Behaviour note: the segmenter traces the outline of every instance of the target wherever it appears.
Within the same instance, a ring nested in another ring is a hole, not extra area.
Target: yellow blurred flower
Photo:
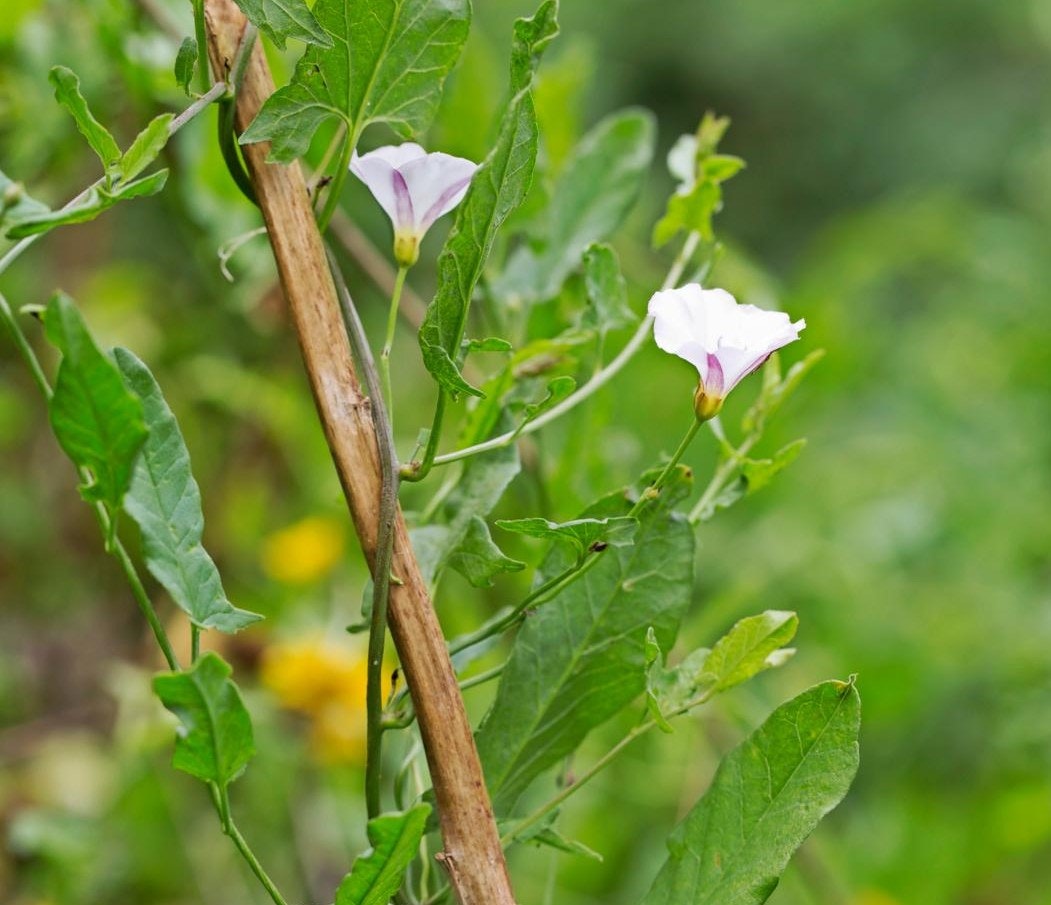
[[[283,707],[305,715],[309,719],[311,748],[319,760],[328,763],[363,763],[365,755],[367,662],[364,651],[317,636],[272,644],[264,651],[260,673],[261,681],[275,696]]]
[[[261,558],[264,570],[270,578],[289,584],[306,584],[327,576],[344,555],[345,537],[343,524],[335,519],[322,516],[310,516],[271,534],[265,539]]]

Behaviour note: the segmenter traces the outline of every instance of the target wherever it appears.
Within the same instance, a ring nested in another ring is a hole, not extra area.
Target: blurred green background
[[[672,825],[704,788],[717,758],[779,702],[817,680],[857,673],[864,703],[861,770],[852,793],[803,849],[771,901],[785,905],[1037,905],[1051,903],[1051,109],[1051,1],[741,0],[730,2],[563,0],[563,35],[545,63],[539,101],[548,167],[555,169],[584,129],[622,105],[647,106],[659,116],[659,156],[709,108],[734,120],[723,149],[750,164],[730,185],[716,226],[729,251],[711,278],[746,301],[783,308],[810,325],[789,360],[817,347],[829,352],[763,441],[766,453],[800,434],[810,440],[803,457],[770,488],[701,527],[695,611],[682,633],[683,650],[710,642],[737,618],[771,607],[800,612],[797,658],[665,737],[647,737],[565,809],[567,830],[606,857],[604,863],[529,849],[514,853],[522,902],[542,902],[549,871],[556,871],[560,904],[633,903],[650,882]],[[204,493],[208,539],[234,602],[272,617],[224,646],[248,687],[262,752],[234,791],[244,830],[295,901],[323,902],[360,849],[360,648],[341,629],[356,617],[365,580],[265,251],[258,239],[237,253],[224,280],[216,250],[258,222],[232,186],[215,150],[211,116],[182,133],[165,154],[173,175],[164,194],[46,238],[4,276],[0,288],[13,304],[40,303],[58,286],[77,298],[101,338],[131,347],[153,367],[182,423]],[[15,903],[249,903],[262,901],[222,839],[201,790],[168,768],[171,729],[149,697],[148,676],[157,666],[132,601],[74,490],[74,474],[50,437],[41,403],[5,337],[0,357],[0,900]],[[75,69],[98,115],[126,141],[153,113],[186,105],[170,74],[179,39],[190,32],[188,3],[103,0],[6,0],[0,19],[0,168],[47,202],[62,202],[96,177],[88,154],[52,97],[46,71],[57,62]],[[576,418],[536,434],[501,512],[564,518],[674,449],[690,415],[690,369],[650,348]],[[428,144],[478,159],[502,94],[510,23],[528,4],[478,4],[475,31]],[[639,311],[669,264],[646,240],[673,182],[657,159],[644,195],[616,243]],[[405,455],[433,402],[410,329],[395,346],[400,444]],[[506,579],[486,594],[450,581],[442,615],[451,630],[471,625],[522,585]],[[344,207],[385,256],[389,229],[361,186],[348,184]],[[351,259],[347,270],[371,329],[380,330],[385,300]],[[428,299],[442,229],[428,239],[412,285]],[[620,736],[626,722],[597,731],[578,758],[586,765]],[[705,437],[689,454],[702,480],[714,465],[714,443]],[[723,420],[731,427],[757,388],[754,379],[737,392]],[[286,74],[298,49],[272,63]],[[480,716],[484,691],[468,701]]]

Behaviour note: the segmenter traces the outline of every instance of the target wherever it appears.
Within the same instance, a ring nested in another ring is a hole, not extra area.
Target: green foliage
[[[576,388],[576,379],[567,375],[560,375],[550,380],[547,384],[545,395],[537,401],[523,405],[524,418],[519,427],[521,428],[555,407],[571,395]]]
[[[21,184],[14,182],[0,169],[0,229],[4,228],[9,224],[16,224],[21,220],[41,215],[48,212],[48,207],[27,194]]]
[[[493,541],[487,523],[480,517],[475,515],[470,520],[462,538],[447,559],[448,565],[464,575],[474,587],[490,587],[493,583],[492,578],[499,574],[520,571],[525,567],[525,563],[507,557]]]
[[[135,178],[156,159],[165,146],[170,135],[170,126],[174,116],[170,114],[161,114],[153,119],[136,137],[121,157],[119,164],[120,179],[125,183]]]
[[[655,226],[653,234],[654,247],[661,247],[681,232],[696,232],[706,241],[714,241],[711,219],[722,207],[722,183],[736,175],[745,165],[740,158],[716,154],[717,147],[729,125],[729,119],[715,117],[710,113],[705,115],[696,134],[681,144],[678,150],[687,152],[687,164],[683,171],[674,174],[682,178],[682,184],[669,200],[666,212]]]
[[[147,566],[175,602],[199,628],[233,632],[261,619],[258,615],[234,607],[226,597],[218,570],[202,544],[204,522],[198,485],[192,474],[189,454],[175,418],[153,376],[145,365],[126,349],[116,349],[115,358],[126,385],[140,399],[149,433],[136,466],[124,506],[142,532],[144,554]]]
[[[147,436],[141,403],[125,386],[118,370],[111,360],[100,351],[72,300],[62,293],[55,293],[43,316],[48,339],[62,354],[53,396],[49,404],[51,425],[59,444],[78,468],[86,469],[91,478],[80,490],[86,500],[103,503],[114,522],[130,483],[137,456]]]
[[[174,65],[174,76],[178,85],[188,97],[190,93],[190,84],[193,78],[198,58],[198,47],[196,39],[189,35],[182,42],[177,53]]]
[[[798,618],[795,613],[782,611],[768,611],[758,615],[741,619],[712,649],[705,661],[701,681],[717,691],[725,691],[751,678],[761,671],[784,662],[792,650],[783,648],[794,638],[798,625]]]
[[[669,857],[641,905],[761,905],[773,892],[791,856],[824,816],[844,797],[857,771],[860,700],[853,682],[823,682],[776,709],[762,726],[723,760],[708,790],[668,840]]]
[[[288,38],[327,48],[332,46],[333,40],[317,21],[304,0],[236,0],[238,5],[251,22],[267,35],[279,48],[283,49]]]
[[[185,671],[157,675],[153,682],[154,691],[165,707],[179,719],[173,766],[201,780],[223,788],[240,776],[255,751],[251,720],[235,683],[230,679],[231,667],[217,654],[209,651],[201,656],[193,666]]]
[[[609,245],[595,244],[588,248],[584,255],[584,272],[586,292],[589,305],[582,315],[581,322],[582,327],[596,330],[603,336],[610,331],[634,324],[638,319],[628,304],[627,283],[622,274],[616,253]]]
[[[399,890],[407,867],[417,855],[431,809],[428,804],[420,804],[405,812],[384,814],[368,822],[367,831],[372,848],[368,854],[355,860],[351,871],[340,884],[336,894],[335,905],[386,905]]]
[[[110,132],[96,120],[80,90],[79,78],[68,67],[56,66],[51,69],[49,77],[55,92],[55,98],[67,110],[97,156],[107,174],[115,172],[121,156],[119,147]]]
[[[747,433],[762,431],[767,421],[777,413],[787,400],[798,388],[803,380],[825,355],[824,350],[818,349],[809,353],[801,360],[792,365],[786,374],[782,375],[779,353],[774,353],[764,366],[761,392],[755,403],[748,410],[742,420],[741,427]]]
[[[269,97],[240,142],[271,141],[270,161],[288,163],[306,152],[317,129],[329,119],[338,118],[347,123],[353,143],[370,123],[385,122],[405,138],[423,130],[434,116],[445,77],[456,63],[469,29],[470,11],[468,0],[318,0],[312,15],[332,39],[331,47],[309,46],[297,66],[292,81]]]
[[[744,498],[767,486],[776,476],[795,461],[806,445],[806,439],[798,439],[779,449],[771,458],[757,459],[745,457],[739,461],[737,478],[727,485],[709,504],[698,511],[697,518],[703,521],[712,518],[719,509],[727,509]]]
[[[515,23],[510,76],[511,93],[494,147],[476,172],[466,197],[458,209],[454,225],[438,261],[439,285],[418,335],[425,365],[445,391],[481,396],[482,392],[463,379],[455,358],[459,352],[471,300],[499,228],[528,193],[537,151],[537,124],[530,91],[541,54],[558,33],[556,0],[546,0],[531,19],[520,19]]]
[[[431,581],[450,557],[462,552],[467,555],[457,559],[457,565],[467,569],[469,557],[478,554],[492,543],[484,518],[496,505],[509,484],[520,471],[520,463],[517,449],[512,445],[471,458],[464,468],[462,476],[443,506],[434,523],[413,531],[412,538],[425,579]],[[493,553],[488,565],[493,566],[503,561]],[[476,561],[471,563],[471,569],[481,564]],[[465,551],[461,549],[466,541],[469,545]],[[469,543],[468,534],[474,534]],[[476,579],[481,573],[473,572]]]
[[[588,247],[609,237],[621,224],[638,197],[652,160],[656,130],[652,114],[638,110],[626,110],[608,117],[592,129],[580,142],[551,191],[551,201],[543,221],[544,228],[535,239],[542,249],[538,254],[529,246],[521,247],[509,262],[505,273],[494,290],[498,297],[511,296],[534,302],[556,294],[571,271],[578,267],[583,254]]]
[[[122,154],[114,138],[92,115],[79,89],[79,81],[72,71],[64,67],[55,67],[50,71],[56,98],[73,116],[80,130],[103,163],[106,175],[103,184],[93,186],[84,192],[77,202],[53,212],[39,202],[15,216],[0,218],[13,224],[6,232],[7,238],[18,239],[47,232],[59,226],[88,222],[121,201],[156,194],[164,188],[168,174],[166,168],[141,179],[135,178],[157,158],[170,137],[171,114],[162,114],[154,118],[136,137],[127,151]]]
[[[535,537],[568,542],[575,552],[579,562],[590,552],[600,552],[608,546],[631,546],[634,542],[639,523],[635,517],[582,518],[562,523],[558,523],[542,518],[534,517],[514,520],[498,520],[496,524],[505,530]]]
[[[647,634],[647,658],[650,663],[647,680],[647,704],[651,715],[663,731],[672,731],[667,719],[716,694],[726,691],[748,680],[760,672],[784,664],[794,653],[794,649],[784,647],[794,636],[798,626],[798,617],[792,612],[768,611],[759,615],[742,619],[710,649],[704,648],[693,651],[672,668],[665,668],[660,661],[661,648],[652,629]]]
[[[691,597],[694,544],[692,530],[672,508],[690,489],[690,477],[680,468],[659,498],[641,511],[634,545],[605,549],[598,561],[528,618],[516,638],[493,705],[478,731],[477,743],[497,814],[506,813],[533,779],[576,749],[587,734],[637,697],[645,688],[647,627],[652,627],[662,647],[670,648]],[[623,518],[630,505],[623,490],[601,499],[582,515],[588,519]],[[542,564],[537,581],[548,581],[573,566],[576,556],[556,546]]]

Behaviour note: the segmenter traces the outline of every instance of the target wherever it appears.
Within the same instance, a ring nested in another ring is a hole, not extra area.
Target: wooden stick
[[[266,165],[269,145],[262,143],[244,147],[244,156],[266,226],[321,421],[364,554],[372,568],[376,547],[381,486],[381,469],[369,402],[358,382],[335,291],[300,166]],[[393,572],[401,582],[392,587],[389,614],[391,631],[412,696],[433,782],[444,847],[438,858],[447,869],[461,905],[515,905],[508,874],[472,733],[443,636],[399,509],[395,527]],[[225,78],[237,51],[246,20],[232,0],[206,0],[209,55],[217,78]],[[252,52],[237,101],[236,127],[243,132],[275,87],[261,48],[257,45]]]

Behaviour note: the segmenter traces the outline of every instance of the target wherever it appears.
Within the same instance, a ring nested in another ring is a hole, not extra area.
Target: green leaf
[[[546,0],[532,19],[519,19],[515,24],[511,63],[511,96],[503,116],[497,142],[476,173],[438,261],[439,285],[418,335],[425,365],[440,385],[453,394],[483,395],[463,379],[456,361],[472,297],[499,228],[528,192],[536,159],[538,137],[536,119],[530,91],[542,52],[557,34],[557,2]]]
[[[479,352],[511,352],[513,348],[512,344],[508,341],[500,338],[492,337],[481,339],[473,339],[465,340],[463,349],[464,353]]]
[[[100,193],[107,202],[103,209],[108,208],[119,201],[151,196],[160,192],[165,186],[169,172],[166,168],[142,178],[131,182],[121,182],[116,188],[109,190],[99,188]]]
[[[177,716],[181,724],[178,728],[173,761],[174,767],[207,782],[224,787],[241,774],[255,751],[250,717],[236,686],[230,679],[231,667],[214,652],[206,652],[187,671],[159,674],[153,681],[154,691],[167,709]]]
[[[722,190],[716,182],[701,181],[685,192],[678,192],[669,199],[666,212],[655,226],[652,241],[654,247],[659,248],[666,244],[681,231],[696,232],[706,241],[714,241],[714,234],[711,222],[714,215],[722,206]]]
[[[638,198],[653,157],[656,130],[652,113],[640,110],[626,110],[608,117],[591,130],[581,141],[555,185],[544,231],[537,239],[544,249],[538,253],[529,246],[522,246],[510,260],[505,275],[497,281],[493,291],[497,297],[515,297],[528,301],[536,301],[552,297],[558,292],[567,277],[580,263],[582,255],[589,246],[610,236],[620,225]]]
[[[77,224],[91,221],[119,202],[155,194],[164,188],[169,172],[166,168],[146,177],[127,183],[121,183],[114,189],[92,188],[83,200],[75,206],[24,217],[7,232],[7,238],[16,239],[47,232],[60,226]]]
[[[531,843],[540,846],[546,846],[568,854],[580,855],[598,862],[604,861],[602,855],[577,840],[568,839],[554,826],[560,812],[556,810],[515,837],[519,844]],[[515,827],[516,820],[498,821],[498,828],[501,834]]]
[[[794,612],[770,610],[756,616],[748,617],[738,621],[728,633],[715,644],[704,663],[704,671],[700,678],[703,685],[709,685],[716,691],[725,691],[751,678],[759,672],[782,663],[787,658],[782,648],[792,640],[798,628],[798,618]]]
[[[346,121],[353,142],[370,123],[385,122],[405,138],[425,130],[436,112],[444,80],[458,59],[469,30],[470,8],[468,0],[319,0],[312,11],[317,23],[333,40],[332,47],[309,46],[296,68],[291,83],[269,97],[240,142],[272,141],[269,161],[287,163],[305,154],[319,125],[334,117]]]
[[[124,507],[142,531],[144,557],[149,570],[197,627],[233,632],[263,618],[255,614],[234,607],[226,597],[218,570],[201,542],[204,524],[199,488],[192,474],[189,454],[175,418],[153,376],[145,365],[126,349],[116,349],[114,355],[126,385],[141,400],[149,433],[136,466]]]
[[[10,179],[4,172],[0,169],[0,229],[7,224],[17,224],[24,219],[46,215],[50,212],[48,206],[26,194],[21,184]]]
[[[548,382],[545,396],[537,402],[525,404],[523,409],[525,416],[522,426],[533,420],[556,406],[573,393],[576,388],[576,379],[567,375],[555,376]]]
[[[471,458],[466,464],[457,486],[450,494],[438,515],[437,523],[412,530],[413,545],[420,557],[421,572],[427,582],[432,582],[450,556],[463,544],[476,518],[484,518],[495,506],[512,480],[520,472],[520,462],[517,450],[513,444]]]
[[[72,300],[61,292],[51,298],[44,315],[45,329],[49,340],[62,354],[54,394],[49,403],[50,423],[61,447],[77,466],[88,469],[93,480],[80,489],[86,500],[103,502],[112,517],[116,515],[129,485],[137,457],[147,435],[141,402],[126,389],[119,371],[110,359],[100,351]]]
[[[156,159],[168,141],[170,134],[170,125],[174,117],[170,114],[163,114],[154,118],[136,137],[126,152],[122,155],[119,166],[121,179],[125,183],[135,178]]]
[[[420,804],[405,812],[384,814],[367,822],[367,832],[372,848],[367,854],[355,860],[350,873],[343,880],[336,893],[335,905],[387,905],[401,887],[406,869],[419,852],[419,847],[431,809],[428,804]]]
[[[284,49],[286,40],[290,38],[323,47],[331,47],[333,43],[332,39],[321,26],[303,0],[235,0],[248,19],[273,41],[280,49]]]
[[[668,202],[666,212],[655,226],[652,239],[653,246],[660,248],[681,231],[698,233],[705,241],[711,242],[715,239],[711,221],[722,205],[722,183],[736,175],[746,164],[742,159],[729,155],[719,155],[715,152],[729,125],[729,119],[716,117],[710,113],[706,113],[695,135],[682,137],[669,158],[669,165],[682,182]]]
[[[103,197],[96,188],[91,188],[84,199],[74,206],[52,211],[45,211],[23,217],[5,234],[8,239],[19,239],[49,231],[59,226],[77,224],[93,220],[110,206],[109,199]]]
[[[822,682],[779,708],[745,742],[723,759],[708,790],[668,840],[669,856],[641,905],[761,905],[772,894],[792,854],[818,825],[819,821],[843,799],[857,771],[860,701],[853,683]]]
[[[612,330],[634,324],[638,319],[628,304],[627,284],[622,274],[616,253],[609,245],[595,244],[588,248],[584,256],[584,270],[585,286],[589,305],[580,321],[583,327],[597,330],[603,335]]]
[[[757,459],[745,458],[741,463],[739,472],[735,481],[727,486],[708,506],[700,511],[699,518],[703,521],[710,520],[718,510],[729,508],[742,499],[767,486],[776,475],[792,464],[806,445],[806,440],[801,438],[786,445],[776,452],[771,459]]]
[[[49,78],[54,88],[56,100],[71,114],[78,128],[101,161],[105,170],[109,172],[120,160],[121,152],[115,140],[108,130],[95,119],[80,91],[79,79],[71,70],[63,66],[55,66],[50,70]]]
[[[476,514],[470,520],[466,532],[459,544],[447,557],[448,565],[464,575],[474,587],[491,587],[493,577],[503,573],[520,571],[525,567],[525,563],[507,557],[494,542],[486,522]]]
[[[497,520],[496,525],[505,530],[534,537],[569,542],[579,558],[592,551],[599,552],[609,546],[631,546],[639,526],[638,520],[633,517],[583,518],[562,523],[558,523],[542,518],[536,517],[513,520]]]
[[[667,718],[674,715],[698,698],[702,692],[702,677],[705,662],[710,652],[706,647],[692,651],[673,668],[665,668],[661,661],[661,648],[651,627],[648,631],[646,642],[647,657],[650,663],[647,675],[647,709],[662,731],[670,733],[673,729]]]
[[[174,66],[174,73],[177,85],[182,88],[186,96],[190,94],[189,87],[193,77],[198,58],[198,46],[195,37],[186,37],[182,42],[178,50]]]
[[[477,742],[496,812],[505,815],[533,779],[576,749],[590,730],[606,721],[645,690],[647,628],[652,626],[661,647],[670,648],[692,595],[694,536],[687,523],[671,509],[688,491],[691,480],[686,469],[679,468],[658,499],[641,511],[634,545],[606,549],[592,567],[531,615],[517,635],[492,708],[478,731]],[[623,518],[631,505],[622,490],[603,498],[582,514],[585,519]],[[573,565],[575,554],[558,544],[547,556],[536,579],[538,583],[551,579]]]

